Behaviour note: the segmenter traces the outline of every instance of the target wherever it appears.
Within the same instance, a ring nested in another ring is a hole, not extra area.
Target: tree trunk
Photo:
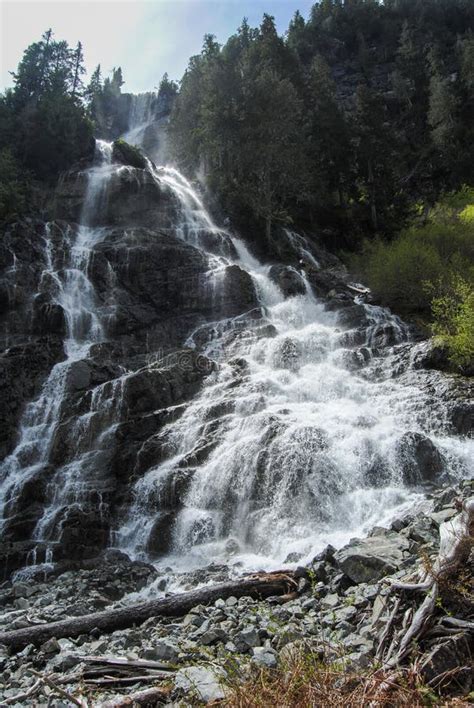
[[[71,638],[90,633],[95,627],[103,633],[107,633],[137,625],[154,616],[182,616],[199,604],[209,604],[220,598],[225,599],[231,596],[239,597],[248,596],[255,598],[263,598],[275,595],[282,595],[295,588],[296,584],[293,573],[282,571],[255,575],[235,581],[202,588],[163,599],[155,600],[138,605],[107,610],[79,617],[70,618],[42,625],[0,633],[0,643],[18,651],[29,644],[39,645],[51,638]]]

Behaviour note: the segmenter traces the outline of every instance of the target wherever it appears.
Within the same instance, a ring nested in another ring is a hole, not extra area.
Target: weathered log
[[[141,706],[155,706],[159,703],[164,702],[168,699],[170,690],[162,687],[155,687],[134,693],[99,704],[98,704],[97,708],[121,708],[127,706],[131,707],[136,705]]]
[[[103,633],[108,633],[140,624],[152,617],[162,616],[171,617],[183,616],[198,604],[210,604],[221,598],[249,596],[255,598],[261,598],[284,594],[297,585],[292,572],[274,572],[260,574],[234,581],[201,588],[163,599],[159,599],[128,607],[116,608],[36,626],[0,633],[0,643],[16,651],[30,644],[39,645],[51,638],[73,638],[83,634],[87,634],[96,628]]]

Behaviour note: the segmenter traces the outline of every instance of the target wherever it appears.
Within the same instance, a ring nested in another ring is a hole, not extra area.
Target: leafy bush
[[[417,314],[432,320],[431,327],[433,332],[448,349],[452,363],[466,371],[474,365],[474,189],[465,187],[458,192],[449,195],[432,209],[428,219],[405,230],[392,242],[374,241],[364,243],[361,253],[351,258],[351,265],[368,284],[381,302],[404,314]]]
[[[471,217],[474,207],[474,189],[465,188],[459,192],[449,196],[433,208],[428,219],[403,230],[396,239],[390,242],[379,241],[365,242],[361,253],[351,258],[351,265],[369,285],[378,299],[385,304],[403,313],[419,313],[423,315],[430,313],[433,291],[439,297],[450,290],[453,276],[458,276],[468,283],[474,282],[474,221]]]
[[[457,275],[453,279],[450,290],[439,296],[434,298],[432,302],[432,309],[434,320],[432,327],[433,332],[438,338],[440,342],[446,346],[450,354],[451,361],[457,366],[463,369],[471,369],[474,364],[474,287]]]

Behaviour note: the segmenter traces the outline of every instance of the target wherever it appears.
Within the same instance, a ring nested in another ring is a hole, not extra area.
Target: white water
[[[167,500],[177,478],[188,475],[189,485],[172,528],[172,552],[161,563],[180,571],[214,562],[240,563],[243,568],[276,567],[285,562],[290,553],[305,561],[329,542],[339,546],[377,524],[385,524],[420,498],[420,493],[403,487],[396,451],[401,436],[408,431],[429,433],[443,454],[452,477],[472,475],[473,442],[437,435],[438,424],[430,425],[430,397],[412,382],[393,379],[390,357],[377,359],[370,346],[406,340],[407,332],[401,320],[380,307],[365,305],[369,321],[365,345],[373,358],[361,373],[351,372],[336,313],[328,313],[307,287],[306,294],[286,299],[268,275],[269,268],[258,262],[239,239],[232,238],[236,254],[235,261],[252,276],[266,319],[276,328],[276,336],[259,339],[250,330],[227,345],[229,322],[214,327],[214,338],[205,351],[219,357],[220,369],[209,377],[200,395],[194,398],[181,418],[164,431],[169,458],[145,474],[135,485],[132,505],[116,536],[117,545],[134,557],[146,557],[157,521],[167,510]],[[177,232],[183,238],[202,248],[201,234],[212,232],[224,240],[230,236],[215,226],[191,186],[177,171],[167,168],[154,175],[174,190],[181,204],[183,218]],[[293,241],[298,240],[301,257],[315,267],[320,267],[300,235],[290,233]],[[383,482],[376,487],[369,481],[371,470],[377,465],[383,470]],[[212,452],[202,464],[193,462],[205,444],[212,442]]]
[[[115,544],[135,557],[146,557],[160,517],[168,511],[168,500],[180,478],[187,477],[187,487],[172,527],[172,551],[160,563],[184,570],[217,561],[240,563],[242,568],[273,567],[283,564],[290,553],[304,561],[329,542],[339,546],[377,524],[384,524],[419,498],[418,492],[403,487],[395,448],[405,431],[426,432],[442,452],[452,477],[471,476],[474,442],[447,436],[426,392],[416,384],[416,375],[394,379],[391,355],[377,356],[381,344],[406,339],[406,329],[401,321],[382,308],[364,305],[370,321],[365,340],[368,363],[355,372],[348,363],[349,351],[335,313],[327,312],[307,285],[305,294],[286,299],[269,276],[269,268],[251,255],[243,242],[216,226],[190,183],[172,167],[156,168],[150,163],[148,167],[160,186],[173,193],[179,213],[175,234],[205,253],[209,263],[208,282],[217,306],[229,263],[236,263],[250,274],[258,294],[263,320],[249,313],[207,325],[205,352],[220,362],[179,420],[164,429],[168,453],[166,461],[147,471],[134,487],[132,501],[114,536]],[[92,344],[105,340],[100,307],[87,274],[91,253],[105,232],[92,226],[107,198],[108,181],[115,172],[128,168],[111,164],[111,145],[98,141],[97,163],[88,172],[88,185],[80,227],[63,235],[69,246],[66,265],[57,256],[50,231],[45,234],[46,269],[43,275],[44,288],[54,285],[55,301],[63,307],[67,319],[66,360],[54,367],[38,399],[28,405],[23,415],[18,446],[0,468],[2,513],[27,480],[40,473],[48,462],[71,368],[87,355]],[[99,479],[105,454],[112,449],[114,429],[120,419],[121,387],[125,376],[93,389],[88,411],[77,416],[71,435],[76,444],[73,462],[56,469],[47,489],[48,502],[35,531],[35,540],[54,544],[59,538],[64,515],[94,498],[100,512],[107,481]],[[307,265],[320,267],[304,238],[288,231],[289,238]],[[375,488],[369,474],[374,466],[383,471],[383,481]],[[259,337],[265,323],[274,328],[275,336]],[[193,346],[200,332],[193,332],[186,343]],[[208,457],[201,454],[205,445],[212,446]]]
[[[16,496],[20,493],[26,481],[44,473],[51,451],[64,400],[68,378],[72,365],[87,356],[91,345],[104,340],[104,332],[97,313],[98,308],[94,289],[88,277],[88,267],[94,245],[103,238],[104,230],[88,226],[105,198],[109,179],[112,173],[111,166],[112,152],[111,145],[97,140],[95,165],[87,172],[87,184],[81,218],[81,224],[75,229],[69,226],[62,234],[56,251],[51,224],[47,224],[44,239],[45,269],[42,274],[38,293],[50,291],[53,302],[61,306],[66,319],[67,335],[64,343],[66,359],[53,367],[38,398],[27,405],[20,423],[19,440],[16,447],[0,466],[0,517],[3,527],[8,506],[14,504]],[[48,542],[57,512],[69,500],[71,487],[78,486],[70,473],[66,474],[60,467],[49,486],[51,490],[50,499],[34,533],[35,540]]]

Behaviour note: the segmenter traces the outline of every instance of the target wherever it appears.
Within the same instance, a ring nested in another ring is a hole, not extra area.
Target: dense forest
[[[259,28],[253,29],[245,22],[222,48],[211,35],[206,37],[201,55],[192,58],[185,73],[172,122],[176,154],[181,165],[191,172],[201,169],[208,179],[212,194],[217,194],[226,211],[238,219],[262,221],[268,232],[274,223],[302,223],[328,231],[328,244],[353,247],[360,236],[377,233],[390,236],[402,226],[418,201],[434,202],[440,193],[473,181],[474,71],[474,6],[467,0],[389,0],[382,4],[373,0],[352,1],[324,0],[314,6],[308,22],[297,12],[284,38],[278,36],[273,18],[265,15]]]
[[[474,184],[474,6],[470,0],[323,0],[315,4],[307,21],[297,11],[284,36],[279,36],[272,16],[265,14],[259,28],[251,28],[246,19],[222,47],[211,34],[205,36],[202,52],[191,59],[179,86],[165,75],[159,90],[174,102],[169,128],[172,158],[187,175],[200,178],[218,211],[271,258],[270,235],[283,225],[316,234],[330,250],[357,253],[347,258],[352,268],[371,285],[380,300],[405,314],[414,313],[426,322],[435,310],[445,325],[436,329],[440,337],[454,337],[460,326],[452,323],[462,303],[469,302],[467,347],[457,358],[465,362],[473,356],[473,244],[470,184]],[[126,130],[127,112],[121,67],[103,80],[99,65],[85,86],[82,46],[71,48],[63,41],[56,41],[49,29],[40,41],[29,47],[13,77],[14,87],[0,97],[0,169],[0,218],[34,209],[39,186],[52,184],[73,162],[92,153],[94,135],[113,140]]]

